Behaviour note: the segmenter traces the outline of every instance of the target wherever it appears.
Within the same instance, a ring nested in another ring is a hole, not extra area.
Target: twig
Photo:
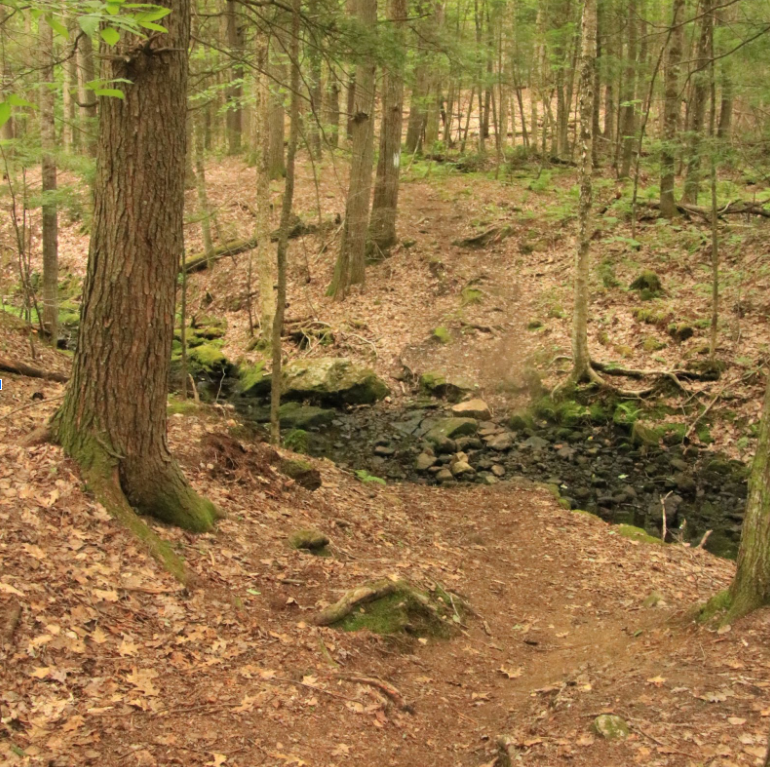
[[[696,547],[696,549],[703,549],[707,541],[711,534],[714,531],[710,529],[705,532],[700,542]]]
[[[65,394],[61,394],[46,400],[35,400],[11,411],[1,416],[0,417],[0,421],[4,420],[17,413],[37,406],[41,404],[49,403],[63,398]]]
[[[727,381],[725,383],[699,415],[693,421],[687,431],[682,441],[685,443],[693,432],[698,423],[700,422],[716,403],[720,398],[724,392],[727,386]]]
[[[667,534],[667,518],[665,502],[669,497],[673,491],[669,491],[666,495],[661,498],[660,501],[662,509],[662,527],[661,540],[665,542]]]
[[[333,678],[354,683],[372,686],[379,690],[385,695],[400,709],[411,714],[415,713],[414,707],[410,704],[406,702],[400,692],[393,686],[377,678],[351,675],[334,674]]]

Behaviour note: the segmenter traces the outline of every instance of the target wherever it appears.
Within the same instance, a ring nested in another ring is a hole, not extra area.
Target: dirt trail
[[[731,564],[680,546],[643,545],[622,538],[600,520],[560,509],[545,490],[515,483],[447,490],[406,485],[371,489],[321,461],[324,486],[313,494],[268,478],[241,475],[226,479],[197,446],[199,437],[227,426],[221,419],[172,417],[172,446],[198,487],[229,513],[216,534],[195,537],[162,528],[202,580],[190,594],[181,591],[83,491],[73,468],[52,445],[26,451],[13,447],[14,441],[53,409],[59,386],[12,378],[10,387],[23,399],[44,391],[41,408],[0,423],[2,462],[0,473],[0,615],[21,604],[21,621],[2,653],[0,752],[3,763],[69,765],[371,765],[480,767],[492,763],[497,736],[509,733],[519,745],[521,764],[630,765],[755,764],[764,745],[770,666],[767,613],[762,612],[722,634],[689,625],[684,616],[691,605],[729,583]],[[466,597],[472,608],[458,638],[395,643],[367,633],[347,634],[313,626],[313,614],[351,587],[378,577],[405,577],[425,586],[438,582]],[[285,540],[293,530],[316,525],[332,539],[333,558],[317,558],[289,549]],[[626,741],[611,744],[590,734],[591,719],[605,710],[626,716],[634,731]],[[395,686],[415,711],[400,711],[373,687],[339,679],[339,675],[377,677]]]

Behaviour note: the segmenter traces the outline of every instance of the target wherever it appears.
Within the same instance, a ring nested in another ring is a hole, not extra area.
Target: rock
[[[384,382],[370,369],[355,365],[347,358],[298,359],[288,363],[284,369],[283,380],[283,393],[287,398],[307,399],[329,405],[352,404],[371,404],[386,397],[390,391]]]
[[[499,478],[504,476],[506,472],[505,468],[498,464],[493,464],[491,467],[491,471],[494,476]]]
[[[596,717],[592,724],[592,730],[599,736],[609,740],[626,738],[631,733],[628,724],[620,716],[609,714],[603,714]]]
[[[540,451],[548,446],[548,441],[540,437],[536,436],[533,436],[529,438],[521,445],[522,449],[529,449],[533,451]]]
[[[306,430],[312,427],[317,427],[331,423],[336,415],[336,411],[309,405],[303,405],[297,402],[286,402],[279,407],[279,419],[281,426],[286,428]],[[268,423],[270,419],[270,410],[269,406],[249,409],[249,419],[257,423]]]
[[[482,421],[487,420],[491,417],[489,408],[483,400],[479,399],[474,399],[463,402],[453,405],[451,409],[453,415],[459,417],[468,417],[477,419]]]
[[[437,372],[425,372],[420,377],[420,387],[424,392],[433,396],[453,402],[459,401],[470,388],[463,382],[450,380],[442,374]]]
[[[374,450],[375,455],[386,457],[393,456],[396,451],[394,447],[383,445],[377,445]]]
[[[436,479],[439,483],[443,483],[449,481],[453,479],[453,475],[451,471],[447,468],[442,468],[436,475]]]
[[[437,461],[436,457],[425,452],[424,452],[416,457],[414,466],[417,471],[426,471],[432,467]]]
[[[503,452],[511,449],[514,443],[513,436],[509,433],[503,433],[492,437],[487,441],[487,445],[489,448],[499,452]]]
[[[455,477],[457,477],[475,474],[475,470],[464,460],[459,460],[452,464],[451,469],[451,474]]]
[[[427,441],[437,446],[444,440],[462,436],[475,434],[478,428],[478,423],[475,419],[467,418],[452,417],[439,420],[430,430],[425,437]]]
[[[488,485],[492,485],[497,484],[498,480],[495,476],[489,474],[483,473],[480,477],[482,483]]]
[[[640,446],[658,446],[661,436],[659,430],[653,427],[646,425],[637,419],[632,426],[631,439],[633,444]]]
[[[303,529],[295,532],[289,538],[289,542],[292,548],[314,551],[319,551],[329,544],[329,539],[326,535],[315,529]]]
[[[514,431],[520,431],[532,427],[534,423],[532,416],[526,412],[511,415],[507,425]]]
[[[688,470],[688,465],[685,461],[680,458],[673,458],[670,462],[671,467],[677,471],[684,472]]]
[[[673,479],[678,491],[684,494],[694,494],[697,488],[697,484],[692,476],[681,472],[674,475]]]
[[[560,458],[566,460],[572,460],[576,452],[576,448],[567,447],[563,447],[557,451],[556,455]]]
[[[653,298],[659,296],[664,292],[660,278],[656,273],[650,270],[645,270],[630,284],[629,289],[638,291],[644,294],[642,298]]]
[[[483,444],[481,440],[476,437],[469,437],[461,437],[455,440],[457,448],[464,451],[469,449],[474,450],[478,450],[483,448]]]
[[[443,437],[433,442],[433,446],[437,454],[444,455],[454,453],[456,449],[456,445],[455,441],[447,437]]]
[[[318,489],[322,484],[321,476],[319,471],[306,461],[295,459],[282,460],[279,467],[281,472],[292,479],[301,486],[312,491]]]
[[[188,350],[188,361],[191,374],[196,375],[196,371],[217,374],[225,374],[232,367],[223,353],[220,348],[213,343],[205,343]]]
[[[685,341],[693,336],[695,331],[693,327],[687,323],[681,322],[674,322],[669,324],[667,331],[670,336],[675,340],[679,342]]]
[[[241,366],[239,370],[239,382],[237,388],[238,393],[244,396],[264,396],[270,392],[270,377],[265,374],[263,361],[256,364]]]

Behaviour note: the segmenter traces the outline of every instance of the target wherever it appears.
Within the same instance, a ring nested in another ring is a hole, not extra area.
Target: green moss
[[[525,410],[511,415],[508,424],[510,429],[517,431],[534,427],[534,420],[531,414]]]
[[[711,434],[710,428],[705,424],[701,423],[696,426],[696,433],[700,442],[703,444],[712,444],[714,440]]]
[[[668,325],[667,332],[673,339],[680,342],[691,338],[694,334],[694,329],[690,323],[682,322],[673,322]]]
[[[484,296],[484,292],[477,288],[469,286],[466,286],[461,293],[461,305],[464,306],[481,304]]]
[[[386,485],[387,484],[385,480],[379,477],[370,474],[365,470],[361,469],[354,472],[357,479],[365,484],[375,483],[374,484]]]
[[[451,334],[448,328],[444,326],[437,326],[432,332],[432,338],[440,343],[445,344],[449,343],[451,340]]]
[[[728,589],[716,594],[704,605],[697,611],[697,620],[703,623],[707,623],[728,612],[732,606],[732,598]]]
[[[646,293],[651,298],[657,297],[663,293],[662,282],[656,273],[650,270],[645,270],[631,283],[630,290],[635,290],[641,293]]]
[[[262,360],[253,365],[245,365],[240,367],[238,378],[239,378],[238,389],[239,393],[246,395],[251,394],[255,394],[264,390],[266,392],[269,387],[269,376],[265,376],[265,364]]]
[[[631,440],[634,445],[641,446],[650,446],[654,447],[658,445],[662,436],[662,430],[658,427],[643,423],[637,420],[633,423],[631,436]]]
[[[298,453],[308,453],[309,433],[302,429],[291,429],[285,436],[283,440],[284,446],[288,449]]]
[[[438,387],[446,384],[446,378],[441,374],[433,372],[425,372],[420,377],[420,387],[425,391],[429,393],[433,392]]]
[[[557,406],[549,396],[544,396],[533,405],[533,412],[539,417],[554,422],[556,421]]]
[[[531,331],[536,331],[541,329],[544,327],[544,323],[541,321],[536,319],[528,322],[527,329]]]
[[[634,316],[637,321],[652,325],[657,325],[659,326],[665,324],[667,316],[663,311],[650,308],[636,308],[633,313]]]
[[[450,612],[443,599],[434,599],[429,595],[419,591],[404,583],[394,593],[368,603],[344,618],[334,625],[346,631],[358,631],[365,630],[381,635],[392,635],[405,634],[416,637],[427,637],[450,638],[456,631],[454,623],[449,616]]]
[[[289,537],[289,545],[295,549],[304,549],[315,553],[323,551],[329,545],[329,539],[326,535],[319,531],[314,529],[302,529],[292,533]]]
[[[656,338],[652,336],[647,336],[643,342],[643,349],[647,352],[654,352],[666,348],[667,344],[660,341]]]
[[[226,368],[227,364],[227,359],[220,349],[212,343],[207,343],[190,350],[188,355],[190,362],[209,373],[219,372]]]
[[[663,545],[662,540],[651,535],[641,528],[627,524],[622,524],[613,527],[616,532],[623,537],[636,541],[649,544]]]
[[[179,399],[171,395],[168,402],[167,411],[168,415],[174,415],[178,414],[185,415],[199,414],[204,410],[203,406],[197,403],[193,399],[183,400]]]

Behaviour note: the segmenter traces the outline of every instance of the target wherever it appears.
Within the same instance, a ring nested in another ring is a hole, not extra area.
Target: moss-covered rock
[[[596,717],[592,724],[592,729],[595,734],[601,737],[609,740],[624,739],[631,733],[628,724],[621,717],[611,714],[603,714]]]
[[[541,329],[544,327],[544,323],[538,319],[534,319],[529,321],[527,325],[527,329],[531,331],[536,331]]]
[[[659,538],[654,537],[641,528],[628,524],[613,526],[617,533],[623,537],[643,543],[662,545],[663,541]]]
[[[468,285],[461,292],[461,305],[464,306],[473,305],[482,303],[484,295],[483,291],[475,287]]]
[[[639,446],[658,446],[662,435],[662,430],[658,427],[637,420],[632,424],[631,439],[633,444]]]
[[[636,320],[643,323],[651,325],[661,326],[665,324],[667,319],[667,314],[663,311],[658,309],[641,307],[634,310],[633,314]]]
[[[675,341],[680,342],[687,340],[693,336],[695,332],[694,328],[690,323],[682,322],[673,322],[668,325],[667,332]]]
[[[667,344],[663,343],[653,336],[647,336],[643,341],[642,345],[644,350],[649,353],[661,350],[666,348]]]
[[[305,430],[296,428],[291,430],[283,437],[283,444],[288,449],[298,453],[307,453],[309,444],[309,433]]]
[[[292,479],[301,486],[309,490],[315,490],[322,486],[322,482],[320,472],[312,466],[309,462],[298,459],[285,459],[280,462],[279,469],[284,475]]]
[[[227,359],[219,347],[212,343],[207,343],[188,350],[188,360],[192,369],[196,367],[207,373],[224,373],[229,364]]]
[[[628,289],[647,294],[642,297],[647,300],[659,296],[664,292],[660,278],[653,270],[645,270],[633,280]]]
[[[437,326],[432,332],[432,339],[442,344],[448,344],[451,340],[451,334],[449,330],[446,326]]]
[[[285,367],[283,377],[283,393],[286,398],[305,399],[321,404],[335,405],[348,404],[372,404],[388,395],[389,390],[386,384],[370,369],[359,366],[344,358],[295,359]]]
[[[454,417],[439,420],[424,437],[429,442],[436,445],[441,443],[447,439],[454,439],[461,436],[465,436],[475,434],[478,429],[478,421],[472,418]]]
[[[438,398],[445,399],[451,402],[457,402],[468,392],[470,387],[463,382],[452,380],[440,372],[434,371],[428,371],[420,375],[420,388],[422,392]]]
[[[265,373],[265,363],[260,361],[252,365],[243,365],[239,368],[237,392],[244,396],[264,396],[270,392],[271,380],[270,376]]]
[[[330,542],[328,537],[323,533],[314,529],[302,529],[292,533],[289,537],[289,545],[295,549],[302,549],[317,553],[321,552]]]
[[[520,411],[522,412],[515,413],[510,416],[508,423],[509,428],[514,431],[522,431],[527,429],[531,429],[534,425],[534,417],[527,411]]]
[[[195,329],[197,335],[208,340],[212,340],[221,338],[225,335],[228,326],[225,318],[209,315],[201,314],[193,317],[191,323],[191,327]]]

